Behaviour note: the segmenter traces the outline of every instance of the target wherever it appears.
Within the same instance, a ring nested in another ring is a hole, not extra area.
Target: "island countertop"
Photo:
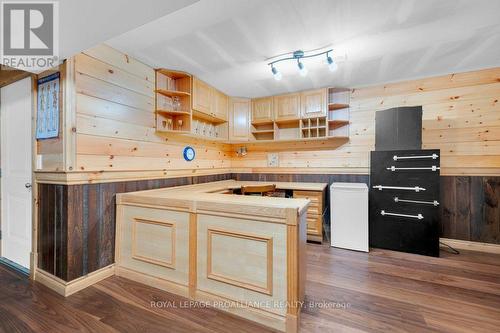
[[[119,194],[117,197],[117,204],[123,204],[142,205],[180,208],[189,211],[209,209],[212,210],[219,207],[225,211],[233,211],[253,215],[275,217],[285,217],[287,209],[296,209],[299,216],[307,209],[310,201],[306,199],[298,199],[271,197],[249,196],[235,195],[227,194],[229,190],[237,189],[245,185],[261,185],[274,184],[279,189],[310,191],[323,191],[327,185],[326,183],[271,182],[240,181],[232,180],[226,180],[199,184],[180,186],[151,190]]]
[[[287,333],[297,333],[300,313],[300,304],[304,299],[306,268],[306,243],[310,210],[320,206],[320,201],[313,193],[324,193],[327,184],[310,183],[262,182],[228,180],[119,194],[117,196],[117,218],[115,248],[115,274],[199,301],[207,302],[212,306]],[[273,184],[280,190],[292,190],[294,198],[240,195],[232,194],[233,190],[245,185],[262,185]],[[220,306],[229,302],[229,306]]]

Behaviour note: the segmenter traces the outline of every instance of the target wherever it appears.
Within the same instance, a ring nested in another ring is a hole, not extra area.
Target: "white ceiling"
[[[203,0],[110,40],[108,44],[133,56],[154,67],[172,68],[190,72],[232,96],[253,97],[327,86],[355,87],[496,66],[500,66],[500,1],[494,0],[309,0]],[[274,56],[299,49],[316,49],[330,44],[341,54],[346,54],[347,58],[334,73],[328,71],[323,57],[318,61],[303,61],[310,72],[305,78],[298,75],[295,63],[279,67],[283,74],[282,81],[274,81],[266,60]],[[122,17],[118,16],[115,21],[121,21]]]
[[[118,35],[173,12],[179,9],[191,5],[198,0],[171,0],[167,1],[161,0],[84,0],[61,0],[59,4],[59,58],[64,59],[95,45],[101,43],[114,36]]]

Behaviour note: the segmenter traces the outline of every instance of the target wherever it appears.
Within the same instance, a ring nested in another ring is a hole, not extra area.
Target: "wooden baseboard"
[[[115,274],[115,268],[114,263],[110,265],[76,279],[68,282],[61,279],[39,268],[36,269],[35,280],[36,281],[46,286],[61,295],[67,297],[96,283]]]
[[[156,288],[170,292],[184,297],[189,298],[189,287],[159,278],[145,273],[138,272],[134,270],[118,266],[115,269],[115,274],[120,277],[121,277]]]
[[[485,243],[453,239],[445,238],[440,238],[440,242],[441,242],[450,246],[457,249],[474,251],[490,253],[496,254],[500,254],[500,244]]]
[[[35,280],[36,270],[36,264],[38,261],[38,253],[36,252],[30,252],[30,279]]]
[[[214,308],[231,313],[243,318],[253,321],[280,331],[285,331],[286,327],[286,318],[272,313],[255,308],[245,307],[227,307],[222,305],[228,304],[234,302],[228,299],[208,293],[197,290],[192,294],[189,293],[189,286],[185,286],[169,281],[130,269],[118,266],[115,269],[115,275],[125,278],[178,295],[211,305],[221,304],[221,306],[214,306]]]
[[[286,316],[286,332],[289,333],[295,333],[299,332],[299,317],[294,315],[288,314]]]
[[[220,306],[214,306],[214,308],[233,314],[237,316],[260,324],[261,325],[280,331],[289,333],[288,328],[289,327],[293,326],[293,323],[287,323],[287,317],[276,314],[256,308],[248,306],[225,306],[228,304],[237,303],[236,301],[206,292],[198,290],[196,290],[194,299],[199,302],[203,302],[210,305],[216,305],[220,304]],[[297,332],[293,330],[289,332],[291,333]]]

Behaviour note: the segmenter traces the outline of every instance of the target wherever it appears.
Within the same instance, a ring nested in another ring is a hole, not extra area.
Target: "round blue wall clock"
[[[195,156],[195,152],[194,148],[193,148],[189,146],[184,147],[183,156],[186,161],[190,161],[194,160]]]

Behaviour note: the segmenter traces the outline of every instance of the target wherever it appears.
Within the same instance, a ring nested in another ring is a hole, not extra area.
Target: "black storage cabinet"
[[[432,256],[439,257],[439,205],[420,203],[396,202],[395,198],[406,200],[420,201],[432,203],[440,198],[440,175],[439,168],[435,171],[429,170],[400,170],[392,171],[386,169],[391,167],[402,168],[440,167],[440,159],[424,158],[394,160],[394,156],[402,157],[413,156],[431,156],[435,154],[439,156],[440,150],[420,150],[411,150],[371,151],[371,166],[369,198],[370,202],[369,219],[369,238],[371,247],[381,248]],[[377,185],[403,187],[423,187],[426,191],[419,191],[386,189],[380,190],[373,187]],[[387,213],[402,214],[414,216],[422,215],[423,219],[385,215],[381,214],[382,210]]]

